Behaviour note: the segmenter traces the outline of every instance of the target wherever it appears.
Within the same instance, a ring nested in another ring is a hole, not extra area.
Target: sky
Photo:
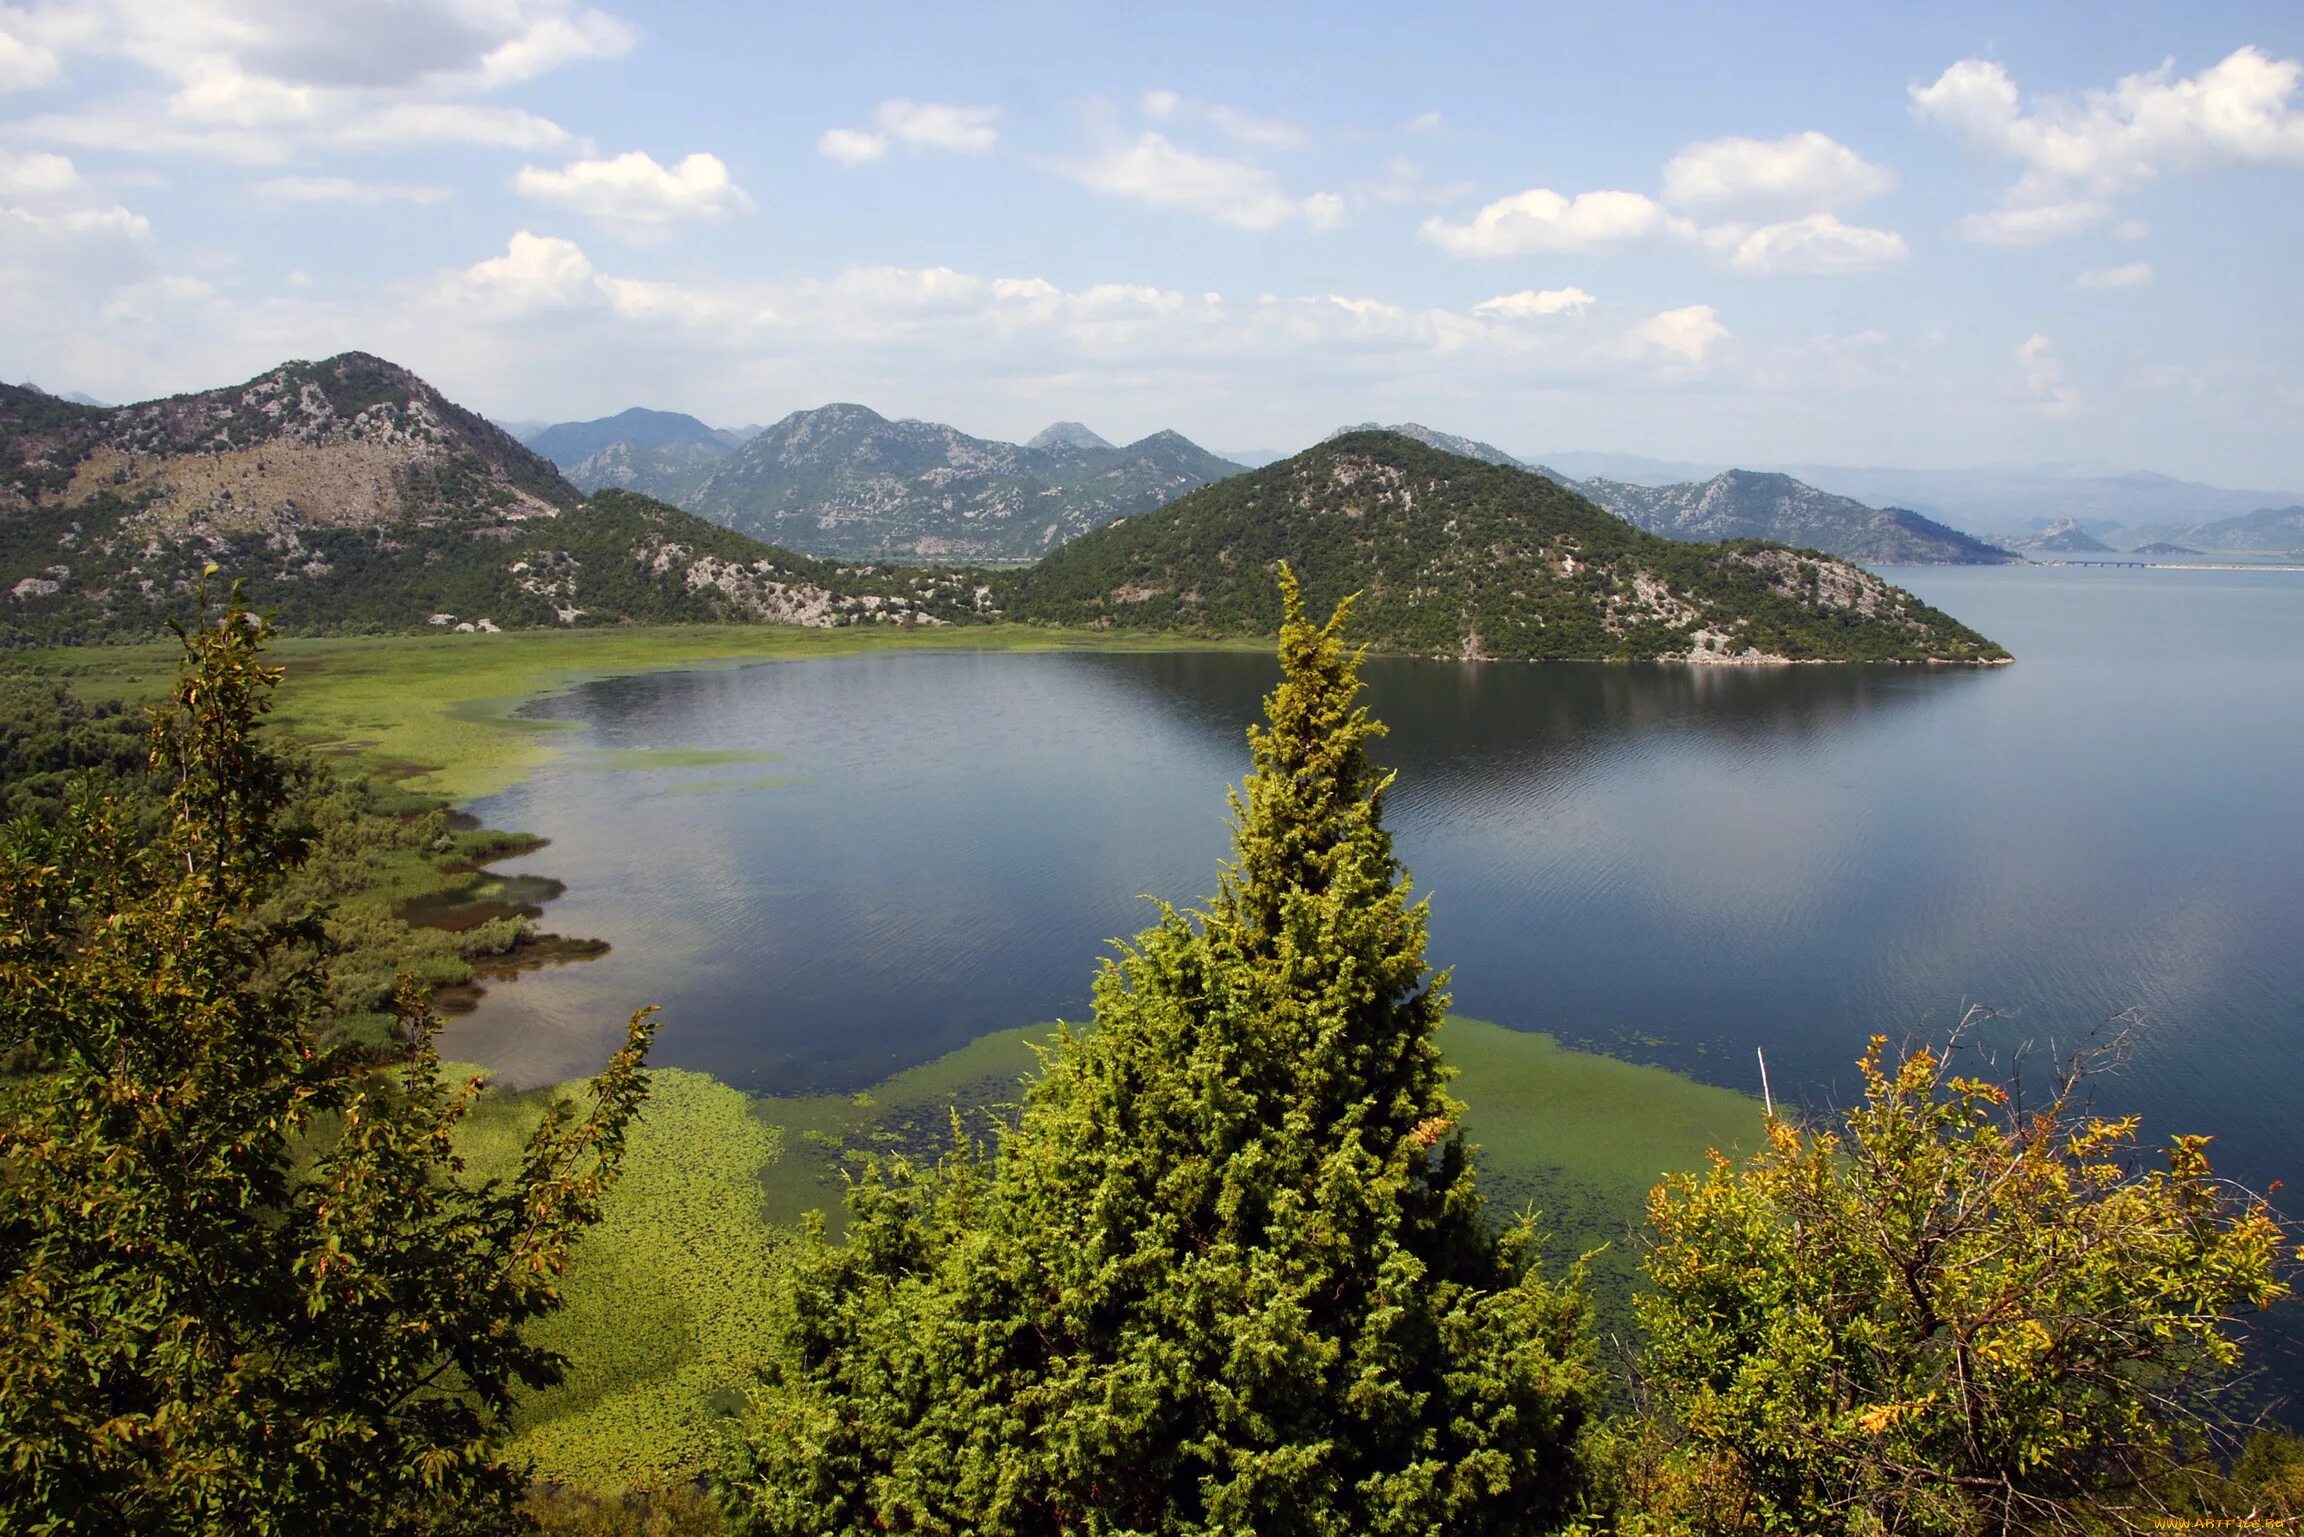
[[[639,404],[738,426],[843,399],[1008,440],[1075,418],[1118,442],[1171,427],[1216,450],[1294,450],[1347,422],[1415,420],[1531,455],[1584,449],[1716,462],[1939,466],[2030,463],[2147,470],[2235,486],[2304,489],[2304,3],[1885,4],[1159,4],[795,5],[485,0],[0,0],[0,377],[117,402],[241,381],[283,360],[360,349],[392,358],[496,419],[589,419]]]

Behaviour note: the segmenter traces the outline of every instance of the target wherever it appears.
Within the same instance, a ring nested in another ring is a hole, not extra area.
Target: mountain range
[[[1556,481],[1648,532],[1679,540],[1765,539],[1818,550],[1846,559],[1874,564],[1997,564],[2021,558],[1905,508],[1880,509],[1820,490],[1786,475],[1727,469],[1702,480],[1651,485],[1594,476],[1578,480],[1546,464],[1524,462],[1495,445],[1408,423],[1386,429],[1438,449],[1493,464],[1524,469]],[[1377,430],[1374,422],[1340,432]]]
[[[1242,470],[1172,432],[1159,432],[1125,446],[1115,446],[1078,422],[1058,422],[1022,445],[972,437],[943,424],[885,418],[861,405],[837,404],[795,413],[749,436],[719,431],[690,416],[636,409],[611,418],[549,427],[527,440],[586,491],[610,486],[639,491],[784,547],[838,558],[1010,562],[1032,559],[1087,530]]]
[[[1385,648],[1470,657],[1995,660],[1998,648],[1868,573],[1831,558],[1760,543],[1678,544],[1641,532],[1548,478],[1382,433],[1355,433],[1254,473],[1239,472],[1070,538],[1039,564],[1005,571],[815,560],[621,487],[582,493],[544,459],[400,367],[364,353],[280,366],[240,385],[112,409],[0,385],[0,646],[147,637],[205,580],[245,582],[251,601],[291,629],[353,631],[727,621],[809,625],[970,623],[999,618],[1206,633],[1264,633],[1277,619],[1273,580],[1279,560],[1296,565],[1316,599],[1364,591],[1362,638]],[[1035,445],[989,445],[925,423],[890,423],[857,407],[834,407],[792,417],[722,455],[722,465],[851,484],[860,442],[887,467],[911,451],[976,462],[984,478],[1055,464],[1119,479],[1169,455],[1188,468],[1207,457],[1169,433],[1116,449],[1074,423],[1058,423]],[[657,433],[656,449],[701,445],[690,426],[647,416],[618,429]],[[594,459],[628,440],[569,437],[562,450]]]

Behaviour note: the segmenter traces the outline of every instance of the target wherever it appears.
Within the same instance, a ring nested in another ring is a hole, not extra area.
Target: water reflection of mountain
[[[1365,664],[1369,706],[1392,730],[1377,752],[1405,775],[1439,760],[1540,758],[1563,750],[1586,756],[1674,730],[1732,742],[1782,743],[1844,730],[1855,722],[1950,700],[1957,690],[1992,687],[2002,675],[1985,671],[1857,665],[1766,667],[1490,663],[1474,664],[1377,657]],[[1127,690],[1196,733],[1236,743],[1277,675],[1274,663],[1262,656],[1204,652],[1078,657],[1112,688]]]

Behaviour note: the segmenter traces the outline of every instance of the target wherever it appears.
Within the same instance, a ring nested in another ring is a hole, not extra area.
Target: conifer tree
[[[641,1064],[652,1028],[644,1011],[583,1105],[557,1105],[534,1135],[515,1179],[480,1187],[461,1179],[450,1136],[480,1085],[443,1086],[424,993],[405,978],[394,1003],[406,1050],[390,1064],[329,1037],[317,914],[263,915],[300,849],[284,820],[286,773],[256,729],[281,674],[258,660],[266,633],[235,597],[184,633],[185,663],[171,706],[155,713],[150,771],[167,789],[161,833],[147,840],[118,798],[91,784],[59,828],[18,824],[0,847],[0,1048],[12,1072],[0,1083],[0,1530],[25,1534],[494,1534],[518,1529],[523,1474],[499,1444],[515,1389],[555,1381],[558,1359],[524,1336],[524,1326],[558,1305],[556,1283],[575,1235],[592,1223],[647,1085]]]
[[[1484,1219],[1435,1039],[1447,999],[1425,965],[1426,906],[1410,895],[1381,819],[1387,785],[1365,750],[1381,729],[1356,702],[1358,658],[1342,639],[1349,602],[1317,626],[1284,569],[1283,677],[1252,740],[1254,772],[1234,799],[1235,851],[1205,912],[1163,914],[1095,978],[1093,1029],[1058,1035],[1014,1125],[989,1155],[964,1144],[939,1167],[871,1169],[853,1186],[844,1243],[814,1227],[787,1268],[772,1366],[756,1387],[735,1492],[760,1529],[772,1532],[1184,1533],[1341,1534],[1538,1531],[1557,1525],[1579,1490],[1575,1445],[1592,1389],[1579,1287],[1536,1273],[1527,1224],[1501,1234]]]

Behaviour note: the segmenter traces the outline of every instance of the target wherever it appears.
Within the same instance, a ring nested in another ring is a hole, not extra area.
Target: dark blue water
[[[2145,1112],[2152,1128],[2214,1131],[2221,1165],[2254,1184],[2304,1177],[2304,878],[2304,574],[2013,568],[1892,573],[2018,654],[2004,669],[1555,667],[1371,661],[1366,675],[1400,781],[1389,805],[1401,855],[1433,899],[1432,959],[1452,968],[1458,1009],[1756,1089],[1753,1048],[1765,1047],[1779,1096],[1845,1097],[1865,1037],[1943,1031],[1974,1003],[2012,1014],[1986,1032],[1996,1046],[2068,1047],[2123,1010],[2147,1021],[2131,1067],[2098,1090],[2106,1107]],[[996,1028],[1083,1013],[1095,957],[1150,920],[1142,893],[1185,902],[1209,890],[1225,846],[1224,791],[1247,767],[1242,734],[1274,672],[1260,656],[891,654],[604,681],[535,708],[574,722],[568,756],[478,812],[554,840],[519,866],[569,883],[548,926],[613,942],[611,956],[501,983],[446,1044],[520,1079],[567,1077],[599,1062],[638,1003],[665,1005],[658,1062],[705,1069],[755,1092],[855,1089]],[[646,748],[766,750],[775,762],[633,770],[600,754]]]

